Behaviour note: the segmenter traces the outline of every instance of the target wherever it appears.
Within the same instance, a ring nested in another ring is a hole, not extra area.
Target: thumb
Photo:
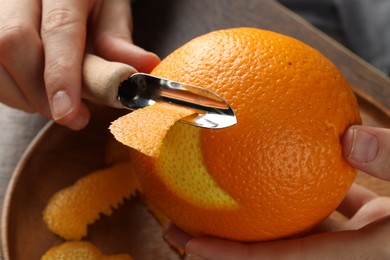
[[[390,181],[390,129],[361,126],[351,126],[345,133],[342,139],[344,158],[353,166],[373,176]]]

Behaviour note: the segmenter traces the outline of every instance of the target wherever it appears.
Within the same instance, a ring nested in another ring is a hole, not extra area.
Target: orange
[[[103,253],[92,244],[88,242],[84,241],[73,241],[71,242],[65,242],[61,244],[51,248],[42,256],[42,260],[57,260],[61,259],[72,260],[126,260],[132,260],[133,258],[126,254],[120,254],[107,256],[102,254]]]
[[[169,55],[152,71],[152,75],[203,87],[215,92],[228,101],[237,114],[237,125],[220,130],[202,129],[177,122],[170,130],[160,136],[161,146],[152,158],[133,148],[131,155],[143,191],[150,202],[178,226],[195,235],[208,235],[243,241],[271,240],[300,233],[316,225],[329,215],[339,204],[355,178],[356,172],[343,158],[340,141],[340,137],[349,125],[361,123],[358,106],[351,87],[333,64],[316,50],[295,39],[276,33],[253,28],[236,28],[212,32],[195,38]],[[128,136],[146,135],[155,136],[156,131],[142,133],[127,131]],[[144,116],[139,119],[141,123],[155,119]]]

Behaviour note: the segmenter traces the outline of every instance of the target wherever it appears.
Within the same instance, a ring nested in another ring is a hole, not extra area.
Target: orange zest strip
[[[110,130],[117,140],[122,143],[143,153],[148,156],[155,157],[159,155],[163,140],[170,128],[178,121],[183,118],[191,115],[195,113],[193,110],[166,103],[157,103],[153,105],[133,111],[133,112],[119,118],[113,122],[110,127]]]
[[[72,260],[78,260],[82,259],[87,260],[130,260],[134,259],[129,255],[125,254],[120,254],[108,256],[103,255],[101,251],[92,244],[88,242],[84,241],[69,241],[62,244],[55,246],[51,248],[42,256],[41,260],[57,260],[61,259]]]
[[[117,208],[124,198],[130,198],[139,188],[139,184],[133,166],[129,161],[125,163],[119,163],[107,168],[96,171],[80,179],[73,185],[61,190],[52,196],[43,213],[44,220],[48,228],[54,233],[68,240],[78,240],[87,235],[87,226],[98,219],[100,213],[111,215],[113,208]]]

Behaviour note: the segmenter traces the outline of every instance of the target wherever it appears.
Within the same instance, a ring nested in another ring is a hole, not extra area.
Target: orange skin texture
[[[165,103],[157,103],[153,105],[145,107],[144,109],[140,109],[121,117],[110,125],[109,129],[113,133],[115,133],[115,138],[122,143],[139,151],[142,153],[152,157],[157,157],[161,149],[164,137],[170,128],[180,119],[184,117],[189,116],[195,112],[191,110]],[[135,133],[130,136],[128,133]]]
[[[252,28],[237,28],[213,32],[196,38],[175,51],[165,59],[152,71],[154,75],[189,84],[201,86],[215,92],[228,101],[236,113],[238,124],[232,127],[218,130],[199,129],[200,143],[204,163],[209,173],[222,190],[226,191],[237,203],[237,207],[211,207],[195,203],[180,196],[163,180],[158,160],[132,150],[131,155],[145,196],[179,227],[195,235],[208,235],[242,241],[272,240],[297,234],[307,230],[319,223],[336,209],[353,182],[357,171],[346,162],[342,155],[340,137],[349,125],[361,123],[358,106],[352,89],[334,65],[316,50],[292,38],[275,33]]]
[[[70,242],[65,242],[61,244],[51,248],[42,256],[42,260],[56,260],[60,259],[75,260],[83,259],[88,260],[132,260],[133,258],[126,254],[120,254],[107,256],[105,255],[91,243],[84,241],[72,241]]]

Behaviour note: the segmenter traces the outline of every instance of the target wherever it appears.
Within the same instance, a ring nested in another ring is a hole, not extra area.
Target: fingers
[[[324,251],[329,258],[331,251],[326,250],[334,250],[341,249],[340,241],[347,238],[356,236],[356,232],[342,232],[332,233],[328,232],[317,235],[306,236],[301,238],[282,240],[271,242],[249,243],[242,243],[229,240],[207,237],[194,238],[174,225],[170,225],[166,232],[165,238],[174,248],[184,249],[187,256],[186,259],[209,259],[207,260],[219,259],[230,260],[241,259],[319,259],[317,257],[322,255]]]
[[[244,259],[248,260],[253,259],[266,259],[263,254],[261,255],[251,255],[250,250],[250,246],[247,244],[239,243],[231,241],[219,239],[209,238],[194,238],[188,242],[185,248],[186,255],[187,255],[186,259],[200,259],[215,260],[219,259],[230,260]]]
[[[390,216],[390,207],[387,205],[390,205],[390,197],[377,197],[362,206],[357,212],[346,224],[346,229],[356,230],[361,228],[385,217]]]
[[[0,17],[0,61],[1,65],[0,72],[0,80],[1,88],[0,93],[1,97],[1,101],[10,106],[21,109],[28,112],[39,112],[47,116],[51,116],[49,110],[42,77],[43,71],[43,56],[42,47],[39,34],[40,20],[40,6],[35,1],[23,0],[15,0],[13,1],[1,1],[0,6],[2,13]]]
[[[342,139],[344,156],[349,163],[355,167],[369,174],[386,180],[390,180],[390,129],[378,128],[362,126],[352,126],[347,130]]]
[[[79,129],[83,127],[87,124],[89,117],[89,112],[86,106],[81,103],[81,74],[86,38],[86,27],[90,1],[68,0],[70,1],[44,0],[42,3],[42,13],[41,34],[45,57],[45,63],[44,78],[49,102],[53,119],[58,122],[74,129]]]
[[[353,217],[347,222],[347,226],[343,228],[335,229],[339,232],[326,232],[303,236],[298,238],[256,243],[241,243],[222,239],[203,237],[197,238],[193,238],[188,234],[173,225],[170,225],[165,236],[166,240],[175,247],[180,248],[184,248],[188,259],[265,259],[349,259],[370,257],[384,259],[390,258],[390,251],[388,250],[390,243],[387,239],[390,233],[390,198],[386,197],[380,197],[363,187],[355,184],[351,189],[343,203],[352,205],[343,205],[340,207],[345,207],[344,214],[348,214]]]
[[[348,218],[352,218],[360,209],[363,205],[374,199],[378,197],[378,195],[374,192],[362,186],[354,183],[339,206],[337,210],[342,214]]]
[[[128,0],[114,0],[87,1],[71,0],[67,1],[49,0],[36,1],[24,0],[14,0],[12,1],[0,1],[0,9],[3,13],[0,17],[0,101],[10,106],[30,112],[38,112],[56,121],[73,129],[81,129],[87,124],[90,116],[87,106],[81,102],[82,64],[85,50],[87,27],[87,20],[90,19],[94,42],[97,52],[107,59],[127,63],[144,72],[149,72],[159,61],[157,56],[131,44],[131,20],[130,5]]]
[[[365,226],[382,218],[390,215],[390,197],[383,197],[379,196],[374,192],[358,184],[354,184],[339,207],[338,211],[350,219],[344,223],[340,223],[344,226],[343,229],[346,230],[352,230],[359,229]]]
[[[131,34],[132,28],[130,4],[130,1],[126,0],[103,0],[97,14],[94,15],[92,20],[91,27],[93,48],[96,54],[108,60],[122,62],[130,65],[139,71],[145,72],[149,72],[158,64],[160,60],[155,54],[148,52],[132,43]]]
[[[390,198],[379,197],[376,193],[358,184],[353,184],[342,202],[337,209],[338,212],[345,216],[348,220],[342,221],[336,218],[331,217],[326,219],[309,232],[311,234],[349,230],[353,230],[358,229],[385,216],[390,215],[390,208],[387,204],[390,200]]]
[[[23,93],[20,90],[17,86],[13,79],[9,74],[7,70],[5,70],[0,64],[0,102],[14,108],[17,108],[23,110],[27,112],[34,112],[35,110],[30,104]]]
[[[175,247],[180,249],[184,249],[187,255],[186,259],[227,259],[225,260],[234,259],[349,259],[370,257],[374,258],[387,259],[390,255],[389,247],[390,243],[388,239],[390,232],[390,209],[389,205],[390,199],[383,197],[377,197],[362,206],[355,216],[360,215],[360,223],[366,222],[360,226],[355,226],[354,230],[347,230],[336,232],[327,232],[295,238],[267,242],[249,243],[243,243],[222,239],[206,237],[193,238],[188,234],[180,229],[171,224],[167,230],[165,237],[168,242]],[[379,217],[371,218],[372,214],[377,209],[387,209],[382,211],[387,213]],[[364,210],[368,214],[363,214]]]
[[[192,240],[192,236],[180,229],[176,226],[174,224],[170,224],[167,226],[166,233],[164,239],[172,246],[177,249],[184,249],[188,241]]]
[[[390,232],[390,219],[387,218],[357,231],[352,231],[332,232],[292,239],[250,244],[246,244],[218,239],[210,238],[196,238],[189,241],[186,246],[187,259],[209,259],[207,260],[220,259],[230,260],[237,259],[337,259],[351,259],[360,258],[387,259],[390,255],[388,248],[389,243],[387,238]]]

